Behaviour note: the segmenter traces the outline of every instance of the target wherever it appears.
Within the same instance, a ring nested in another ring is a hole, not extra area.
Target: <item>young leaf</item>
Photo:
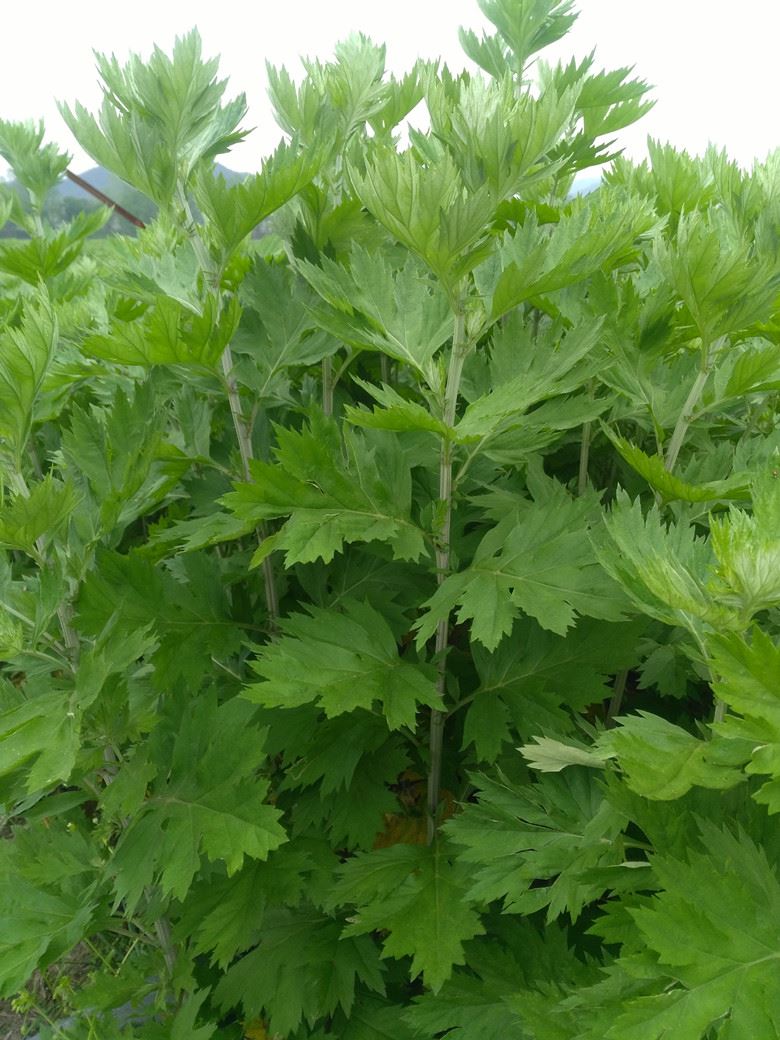
[[[221,101],[227,81],[216,80],[217,60],[202,61],[201,41],[196,29],[176,40],[171,58],[156,47],[147,63],[134,53],[123,68],[114,56],[97,55],[97,65],[104,87],[104,99],[98,120],[78,103],[73,110],[67,105],[59,105],[62,117],[81,146],[95,161],[141,191],[163,207],[171,204],[182,184],[186,185],[199,163],[213,159],[246,136],[237,128],[247,109],[243,94],[223,107]]]
[[[34,485],[27,494],[18,493],[9,504],[0,507],[0,546],[23,551],[32,556],[37,556],[39,539],[55,536],[67,522],[77,504],[77,497],[72,486],[56,480],[49,474],[41,481]]]
[[[617,759],[624,772],[627,786],[642,796],[655,799],[670,800],[679,798],[695,784],[723,791],[743,781],[742,767],[750,750],[741,743],[724,740],[716,736],[709,740],[698,739],[680,727],[647,712],[641,711],[636,715],[620,717],[619,727],[603,735],[598,741],[599,747]]]
[[[756,801],[767,806],[771,814],[780,811],[780,698],[778,694],[780,674],[780,652],[770,637],[754,626],[749,644],[740,634],[715,634],[708,639],[708,647],[712,655],[713,690],[738,716],[729,715],[715,728],[725,737],[736,738],[747,742],[751,760],[745,769],[747,773],[771,777],[755,794]]]
[[[486,242],[487,226],[498,202],[486,187],[468,195],[452,159],[445,153],[439,162],[431,166],[422,166],[411,151],[401,154],[386,149],[376,151],[363,173],[350,168],[350,177],[355,190],[364,205],[390,233],[422,259],[447,287],[452,288],[491,248]]]
[[[0,329],[0,437],[7,442],[17,461],[21,456],[28,437],[33,419],[35,401],[40,391],[56,345],[58,336],[57,318],[51,304],[45,296],[41,295],[35,305],[27,307],[20,327]]]
[[[227,260],[253,230],[306,186],[317,175],[324,161],[327,148],[323,147],[318,150],[300,151],[296,145],[282,142],[270,157],[266,159],[260,172],[245,181],[229,185],[223,176],[204,167],[200,168],[194,181],[193,192],[197,204],[208,221],[208,233],[215,243],[223,259]]]
[[[666,502],[678,501],[695,502],[704,502],[722,499],[741,498],[746,496],[748,485],[747,479],[736,475],[729,478],[695,485],[689,483],[667,470],[663,457],[659,455],[649,456],[634,444],[612,432],[609,428],[603,425],[602,429],[624,460],[658,492]]]

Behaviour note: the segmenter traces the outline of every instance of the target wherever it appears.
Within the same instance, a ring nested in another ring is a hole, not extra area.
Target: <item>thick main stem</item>
[[[452,478],[453,442],[448,435],[442,442],[439,472],[439,500],[442,505],[442,520],[436,543],[437,585],[441,585],[446,578],[450,568],[452,504]],[[429,770],[427,792],[427,807],[428,811],[427,832],[428,844],[432,843],[435,837],[441,778],[443,740],[445,716],[443,712],[434,709],[431,713],[429,745]],[[445,391],[443,419],[448,429],[454,426],[461,378],[468,347],[465,334],[465,315],[460,304],[456,309],[452,349]],[[437,660],[437,688],[442,699],[446,691],[446,653],[449,636],[449,614],[438,622],[435,641],[435,652]]]
[[[250,464],[254,457],[249,426],[244,416],[238,387],[233,376],[233,357],[229,343],[224,349],[221,358],[221,364],[233,426],[239,450],[244,480],[248,483],[253,481]],[[187,221],[186,231],[192,243],[200,268],[211,290],[219,297],[219,277],[196,225],[185,190],[179,185],[178,197]],[[279,614],[278,592],[271,559],[267,556],[262,563],[266,607],[271,623],[275,622]],[[258,530],[258,540],[262,543],[265,533],[261,526]]]

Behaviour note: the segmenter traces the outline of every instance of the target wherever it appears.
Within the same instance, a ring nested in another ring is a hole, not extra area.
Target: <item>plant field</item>
[[[245,99],[231,97],[194,31],[148,59],[100,59],[103,109],[62,108],[82,149],[156,206],[157,217],[135,236],[93,237],[110,215],[103,209],[51,226],[44,205],[69,163],[35,126],[0,122],[0,149],[17,182],[0,193],[0,216],[27,234],[0,242],[0,996],[36,1020],[41,1037],[71,1040],[506,1040],[770,1040],[780,1034],[780,436],[780,151],[747,173],[714,149],[699,159],[651,140],[646,164],[616,157],[613,137],[650,108],[648,85],[594,61],[546,64],[543,49],[564,36],[576,16],[570,0],[478,0],[495,33],[460,33],[473,74],[421,62],[400,79],[385,74],[385,49],[356,34],[297,82],[282,68],[269,68],[270,98],[284,139],[257,176],[230,185],[213,167],[244,135]],[[608,165],[600,188],[574,198],[574,175]],[[430,129],[405,130],[406,116],[422,103]],[[48,972],[54,996],[43,1006],[39,981]],[[249,239],[269,219],[272,235]]]

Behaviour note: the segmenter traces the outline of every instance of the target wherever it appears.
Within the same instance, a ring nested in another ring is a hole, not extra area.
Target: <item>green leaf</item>
[[[776,926],[780,910],[780,883],[764,852],[743,832],[738,837],[703,820],[701,826],[705,850],[689,852],[686,862],[662,855],[653,858],[653,870],[663,887],[649,906],[631,911],[645,944],[655,957],[643,965],[664,987],[657,995],[628,999],[606,1036],[615,1040],[658,1040],[673,1035],[680,1040],[700,1040],[712,1026],[728,1017],[731,1035],[748,1037],[750,1025],[758,1021],[777,1023],[780,989],[775,964],[780,955]]]
[[[270,854],[267,861],[251,860],[237,873],[229,877],[210,876],[194,884],[185,904],[183,925],[187,934],[194,934],[196,951],[201,954],[208,953],[213,964],[223,969],[237,956],[254,945],[263,923],[269,905],[296,905],[307,888],[307,876],[314,863],[304,848],[288,844]]]
[[[681,216],[674,242],[656,239],[654,256],[664,275],[675,289],[685,307],[685,316],[706,346],[712,345],[719,337],[744,330],[769,316],[780,286],[780,275],[772,258],[756,251],[747,228],[741,228],[721,207],[713,207],[705,214],[694,212]]]
[[[111,623],[131,631],[146,629],[150,624],[160,643],[150,658],[153,669],[152,682],[161,691],[182,680],[191,685],[199,684],[206,673],[211,674],[215,658],[219,661],[237,651],[241,638],[240,630],[229,622],[227,592],[217,561],[202,554],[184,557],[177,561],[174,577],[170,569],[156,567],[138,552],[126,556],[102,550],[97,553],[96,564],[82,585],[77,605],[76,626],[84,636],[98,638]]]
[[[436,993],[451,974],[453,965],[464,963],[463,942],[484,931],[478,916],[464,900],[465,879],[462,873],[450,864],[448,851],[438,844],[430,847],[399,845],[360,854],[346,863],[332,895],[334,905],[354,904],[356,908],[344,936],[361,935],[378,929],[389,933],[383,943],[383,957],[412,957],[412,975],[422,974],[426,985]]]
[[[572,202],[570,211],[555,224],[540,226],[534,214],[529,212],[523,225],[512,235],[506,235],[498,253],[475,271],[475,279],[481,294],[485,296],[489,318],[492,323],[523,302],[582,281],[597,271],[613,267],[629,258],[639,240],[650,233],[656,225],[656,218],[648,203],[602,190]]]
[[[384,618],[367,603],[343,600],[341,613],[309,607],[309,616],[298,614],[281,621],[282,638],[262,649],[251,666],[266,681],[246,687],[244,696],[267,707],[293,707],[315,701],[331,717],[360,708],[371,710],[378,701],[391,729],[414,726],[418,703],[437,709],[442,707],[433,677],[420,667],[400,658],[393,633]]]
[[[612,624],[583,618],[562,638],[542,629],[530,619],[516,622],[511,637],[501,641],[494,652],[489,653],[479,644],[472,645],[472,655],[480,682],[466,713],[463,735],[464,747],[473,741],[479,761],[493,762],[505,743],[528,738],[537,732],[566,732],[571,711],[582,711],[610,696],[609,678],[635,664],[640,627],[635,623]]]
[[[371,410],[349,406],[345,407],[345,419],[353,425],[364,428],[389,430],[401,432],[416,431],[425,431],[449,438],[452,432],[445,424],[422,405],[403,397],[390,386],[384,384],[379,388],[359,379],[355,378],[355,382],[382,406]]]
[[[269,912],[261,932],[258,947],[229,968],[216,988],[215,999],[225,1009],[243,1004],[247,1017],[265,1013],[272,1034],[291,1035],[304,1019],[312,1023],[324,1016],[331,1015],[340,1007],[348,1016],[353,1006],[358,983],[373,992],[384,993],[384,982],[374,945],[368,938],[344,938],[339,922],[313,910],[280,909]]]
[[[322,256],[319,267],[301,260],[296,267],[331,309],[316,308],[311,313],[322,328],[354,347],[378,351],[409,365],[431,385],[435,385],[434,355],[452,335],[453,320],[450,306],[444,293],[412,257],[398,270],[394,270],[388,257],[378,250],[370,251],[357,245],[352,248],[349,269]]]
[[[136,321],[115,323],[109,335],[90,335],[84,341],[81,348],[89,355],[120,364],[148,367],[159,365],[183,365],[213,367],[236,331],[240,317],[240,308],[234,296],[218,315],[213,297],[208,298],[202,315],[194,314],[182,304],[168,297],[159,297],[155,305]]]
[[[472,637],[491,651],[497,647],[502,637],[510,633],[515,618],[522,612],[532,617],[544,628],[562,635],[573,625],[578,614],[610,620],[622,619],[622,606],[615,594],[615,587],[603,572],[586,546],[587,532],[591,523],[592,505],[587,496],[574,500],[558,482],[544,478],[537,503],[516,508],[483,537],[468,568],[445,579],[437,591],[424,605],[428,612],[418,624],[418,644],[424,643],[434,631],[439,619],[457,607],[457,621],[472,620]]]
[[[290,143],[282,142],[271,156],[265,160],[259,173],[235,184],[228,184],[223,176],[203,167],[198,172],[193,184],[193,194],[198,205],[208,222],[208,232],[225,260],[229,258],[253,230],[306,186],[316,176],[324,162],[327,146],[301,151],[296,142]]]
[[[277,465],[256,461],[251,466],[253,483],[236,485],[236,490],[220,500],[241,519],[258,524],[261,520],[289,516],[280,530],[260,546],[252,561],[257,564],[274,549],[286,550],[286,565],[323,559],[327,563],[346,543],[375,541],[389,542],[397,559],[417,559],[424,550],[423,532],[410,520],[411,484],[408,462],[395,441],[381,431],[371,437],[343,429],[343,440],[336,422],[314,413],[308,426],[299,431],[277,428]]]
[[[491,937],[489,941],[481,940],[470,942],[468,950],[469,971],[456,971],[438,993],[415,998],[415,1004],[404,1012],[404,1019],[415,1027],[417,1037],[445,1034],[453,1040],[463,1040],[477,1035],[483,1040],[504,1040],[509,1036],[521,1038],[528,1035],[523,1028],[523,1018],[519,1011],[512,1008],[506,998],[516,992],[519,980],[524,974],[522,964]],[[521,938],[529,940],[527,931]]]
[[[617,759],[624,773],[626,782],[630,789],[645,797],[663,800],[678,799],[694,785],[722,790],[735,786],[743,780],[742,766],[745,759],[745,748],[717,737],[709,740],[700,739],[662,718],[640,710],[636,715],[619,717],[620,726],[599,738],[599,747]]]
[[[213,1037],[217,1028],[216,1024],[208,1023],[196,1028],[195,1024],[202,1006],[209,995],[209,990],[199,990],[188,996],[170,1018],[162,1024],[149,1023],[144,1026],[143,1033],[143,1040],[208,1040]]]
[[[589,903],[600,898],[606,886],[603,881],[593,882],[588,875],[596,868],[621,866],[626,857],[624,844],[620,836],[627,820],[606,801],[600,783],[586,770],[571,770],[559,777],[544,775],[534,784],[515,785],[500,773],[495,780],[481,774],[472,779],[479,792],[478,801],[445,825],[450,839],[462,849],[458,859],[468,870],[470,881],[467,892],[469,899],[484,904],[501,898],[506,913],[531,914],[546,907],[548,922],[567,912],[574,921]]]
[[[60,105],[60,113],[80,145],[95,161],[163,206],[171,205],[182,182],[186,185],[197,165],[227,151],[246,135],[237,128],[247,109],[243,94],[223,107],[221,101],[227,82],[216,80],[217,60],[202,61],[200,35],[196,30],[176,39],[171,58],[156,47],[147,63],[133,53],[123,67],[114,56],[97,55],[97,65],[103,84],[104,98],[98,119],[81,106]]]
[[[780,812],[780,687],[780,652],[770,637],[754,626],[749,642],[741,634],[715,634],[709,638],[707,644],[712,656],[713,688],[717,696],[739,715],[727,715],[724,721],[714,727],[721,736],[748,742],[749,761],[746,773],[772,777],[754,794],[756,801],[767,806],[770,813]]]
[[[456,440],[461,443],[479,442],[483,446],[490,438],[524,423],[524,417],[531,407],[541,401],[571,392],[583,386],[600,365],[599,357],[589,357],[600,339],[602,320],[581,324],[577,329],[564,334],[562,326],[555,324],[545,325],[541,333],[532,338],[527,320],[518,311],[509,315],[494,337],[489,360],[474,362],[467,377],[475,386],[488,387],[481,395],[471,400],[455,429]]]
[[[20,328],[6,328],[0,331],[0,438],[6,440],[17,461],[21,456],[33,422],[35,401],[41,390],[58,338],[57,320],[51,303],[41,294],[36,306],[27,306]]]
[[[54,962],[89,934],[96,908],[93,887],[90,883],[93,866],[87,862],[91,847],[76,834],[70,834],[56,823],[42,835],[43,826],[39,822],[33,836],[20,837],[18,828],[14,837],[6,836],[0,848],[0,912],[4,925],[0,939],[0,996],[10,998],[17,995],[36,969]],[[35,867],[43,857],[58,862],[59,868],[55,877],[42,877]]]
[[[135,810],[114,851],[109,870],[115,880],[116,901],[126,900],[129,908],[137,905],[146,887],[157,882],[164,893],[183,899],[200,867],[201,856],[224,863],[229,876],[239,871],[247,857],[262,860],[287,839],[279,822],[280,812],[267,803],[268,784],[256,776],[256,757],[264,734],[250,723],[252,711],[247,704],[235,699],[218,707],[212,698],[203,695],[184,715],[155,730],[149,744],[150,765],[155,778],[144,801]]]
[[[32,793],[69,779],[74,768],[80,744],[80,713],[62,690],[30,697],[23,702],[0,713],[0,775],[8,775],[29,766],[25,781],[25,791]]]
[[[31,488],[27,494],[18,493],[9,504],[0,507],[0,546],[21,550],[32,556],[37,556],[40,548],[39,541],[47,536],[55,537],[68,521],[77,504],[77,497],[72,486],[56,480],[50,474]]]
[[[702,502],[734,498],[742,498],[746,496],[748,482],[746,478],[738,476],[696,485],[689,483],[667,470],[662,456],[658,455],[649,456],[634,444],[612,432],[607,426],[602,425],[602,429],[624,460],[658,492],[666,502],[677,501]]]
[[[87,411],[75,406],[70,411],[70,428],[62,429],[61,448],[68,475],[80,479],[99,516],[98,528],[106,532],[124,528],[139,516],[153,511],[181,476],[182,465],[164,461],[162,437],[168,418],[162,402],[158,399],[151,381],[135,387],[132,393],[117,391],[107,408],[93,407]]]

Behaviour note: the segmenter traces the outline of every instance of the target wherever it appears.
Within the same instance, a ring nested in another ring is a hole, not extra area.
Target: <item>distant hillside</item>
[[[129,185],[114,174],[100,166],[95,166],[78,174],[88,183],[144,223],[148,223],[154,219],[157,209],[154,203],[139,191]],[[96,208],[101,204],[94,196],[67,178],[63,178],[49,195],[44,207],[44,216],[55,226],[73,219],[79,212]],[[113,234],[136,234],[136,228],[115,211],[97,236],[102,237]],[[220,164],[216,164],[215,169],[230,185],[246,178],[248,174],[232,170]],[[0,229],[0,238],[27,236],[10,221]],[[6,184],[13,188],[15,183],[12,179]]]
[[[135,191],[114,174],[100,166],[94,166],[78,175],[97,189],[113,198],[112,192],[121,191],[122,193]],[[54,190],[54,194],[58,195],[64,198],[82,198],[88,193],[68,179],[63,179]],[[220,164],[216,164],[215,169],[217,173],[222,175],[229,184],[245,179],[249,174],[232,170]]]

